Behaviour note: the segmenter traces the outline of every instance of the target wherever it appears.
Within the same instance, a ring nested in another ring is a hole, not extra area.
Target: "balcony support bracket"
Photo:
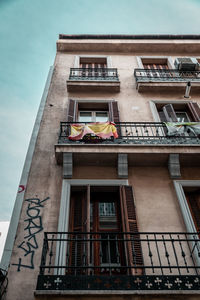
[[[176,179],[181,178],[180,165],[179,154],[169,154],[168,164],[168,168],[171,179]]]
[[[73,172],[73,158],[72,153],[63,153],[63,178],[66,179],[72,178]]]
[[[128,154],[118,154],[118,178],[128,178]]]

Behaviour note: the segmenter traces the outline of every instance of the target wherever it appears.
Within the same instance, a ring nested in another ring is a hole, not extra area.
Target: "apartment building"
[[[20,183],[4,253],[1,264],[2,269],[8,270],[8,284],[5,300],[11,300],[92,298],[115,299],[177,299],[185,294],[186,299],[199,299],[200,279],[200,242],[199,238],[200,222],[200,82],[200,36],[190,35],[186,36],[154,35],[140,36],[128,35],[65,35],[61,34],[57,43],[57,51],[54,64],[50,69],[30,143]]]

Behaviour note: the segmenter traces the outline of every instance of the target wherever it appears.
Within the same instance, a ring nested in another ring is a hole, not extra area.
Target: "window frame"
[[[118,186],[127,185],[128,187],[128,180],[118,179],[120,180],[106,180],[80,179],[63,179],[62,184],[60,207],[58,223],[58,232],[68,232],[69,226],[70,203],[71,192],[71,186],[89,186],[87,185],[94,186]],[[64,266],[66,265],[66,242],[59,243],[59,241],[56,246],[56,252],[55,265]],[[59,270],[55,269],[54,272],[55,275],[62,275],[66,274],[64,268],[59,268]]]
[[[186,229],[189,232],[195,233],[197,232],[196,227],[194,223],[193,219],[185,194],[183,187],[200,187],[200,180],[173,180],[173,182],[177,198],[178,198],[178,200],[182,215]],[[198,254],[197,247],[195,247],[194,250],[194,258],[196,262],[196,264],[200,266],[200,259]],[[195,246],[194,242],[190,242],[192,248],[193,247]],[[199,239],[198,234],[196,235],[196,239]]]
[[[155,62],[157,58],[157,60],[159,59],[168,61],[167,62],[167,66],[168,64],[169,69],[174,69],[174,64],[171,56],[136,56],[137,62],[139,68],[144,69],[143,59],[144,61],[144,59],[155,60]]]
[[[109,111],[104,110],[106,111],[100,110],[102,111],[98,110],[78,110],[77,114],[78,120],[78,122],[86,123],[93,122],[93,123],[96,122],[102,122],[100,121],[96,121],[97,115],[96,117],[96,113],[103,112],[107,114],[107,121],[102,121],[105,122],[109,122]],[[80,113],[83,112],[91,113],[91,121],[86,122],[82,121],[80,121]]]
[[[150,103],[150,107],[152,114],[154,122],[163,122],[160,119],[159,112],[158,112],[156,104],[163,104],[165,105],[170,104],[174,105],[179,104],[187,105],[188,104],[188,100],[150,100],[149,105]],[[193,120],[192,122],[194,122]]]
[[[99,55],[76,55],[74,59],[74,68],[80,68],[80,65],[81,59],[91,59],[89,58],[96,59],[94,58],[99,59],[104,59],[106,60],[107,68],[112,68],[112,63],[111,56]]]

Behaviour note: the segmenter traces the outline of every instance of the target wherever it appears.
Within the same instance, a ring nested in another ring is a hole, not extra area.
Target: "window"
[[[157,103],[156,105],[159,116],[161,121],[164,122],[198,122],[200,119],[200,109],[197,103],[192,102],[184,103],[177,103],[179,102],[171,104],[171,103],[166,104]]]
[[[75,56],[75,60],[74,67],[77,68],[111,68],[112,66],[111,61],[111,57],[109,56],[97,56],[89,55],[86,55],[82,56]]]
[[[103,101],[99,100],[92,102],[94,101],[78,101],[70,99],[69,101],[68,108],[67,121],[70,122],[80,121],[81,122],[103,122],[107,121],[114,122],[120,122],[119,115],[118,105],[117,101]]]
[[[197,232],[200,232],[200,187],[183,187],[183,188],[187,202],[192,218]]]
[[[107,122],[109,120],[109,116],[107,111],[79,111],[78,114],[78,121],[81,122]]]
[[[182,213],[185,223],[188,232],[199,232],[200,230],[200,181],[198,180],[175,180],[174,183],[175,188],[178,199]]]
[[[137,223],[132,188],[131,186],[123,186],[119,187],[113,186],[76,186],[71,189],[70,219],[69,230],[71,233],[71,241],[68,246],[67,255],[70,259],[68,262],[67,272],[83,274],[87,272],[90,274],[120,274],[125,272],[129,272],[129,268],[125,268],[128,265],[138,266],[137,273],[143,271],[139,268],[143,264],[141,246],[135,235],[135,241],[126,242],[128,240],[123,241],[126,235],[123,235],[122,232],[138,233]],[[91,268],[83,268],[88,266]]]
[[[156,56],[158,57],[152,56],[140,56],[142,57],[137,57],[137,60],[139,68],[142,68],[151,70],[156,69],[161,70],[165,70],[172,69],[174,65],[172,60],[171,57],[161,56]]]
[[[107,66],[107,59],[104,57],[100,58],[102,57],[97,58],[99,57],[81,57],[80,60],[80,68],[106,68]]]

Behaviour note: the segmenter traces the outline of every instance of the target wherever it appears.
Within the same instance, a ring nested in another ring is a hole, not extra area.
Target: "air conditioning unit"
[[[195,71],[199,69],[199,64],[196,58],[184,57],[182,58],[176,58],[175,61],[174,66],[175,64],[176,69],[180,70],[181,71]]]

